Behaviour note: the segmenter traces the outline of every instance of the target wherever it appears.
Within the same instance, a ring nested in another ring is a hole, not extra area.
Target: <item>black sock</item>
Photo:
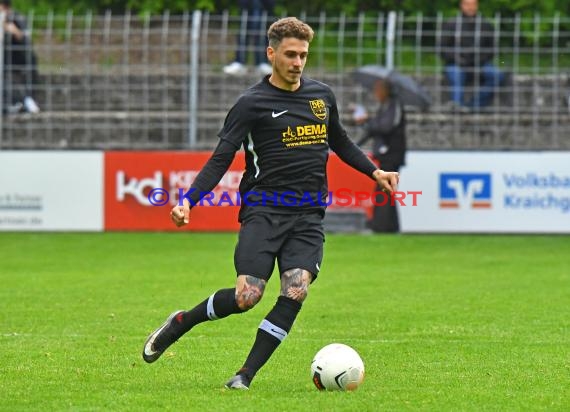
[[[232,314],[244,312],[238,306],[235,299],[235,288],[218,290],[208,298],[190,310],[182,313],[176,317],[180,326],[181,335],[187,332],[193,327],[198,324],[210,320],[214,320],[224,318]]]
[[[291,328],[302,305],[301,303],[297,301],[284,296],[279,296],[276,304],[261,323],[257,332],[256,339],[246,360],[244,365],[238,372],[251,381],[259,369],[266,363],[280,343],[284,340]]]

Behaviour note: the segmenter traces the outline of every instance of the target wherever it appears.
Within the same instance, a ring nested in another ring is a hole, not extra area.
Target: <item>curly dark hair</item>
[[[294,38],[310,42],[312,41],[314,35],[314,31],[309,25],[294,17],[285,17],[287,18],[282,18],[273,23],[269,28],[267,33],[270,47],[277,48],[281,41],[285,38]]]

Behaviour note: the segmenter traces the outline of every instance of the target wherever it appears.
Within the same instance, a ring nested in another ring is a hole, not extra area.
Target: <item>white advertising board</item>
[[[406,160],[407,166],[401,170],[400,190],[422,191],[415,206],[399,207],[402,232],[433,232],[514,233],[570,233],[570,152],[409,152]]]
[[[103,231],[103,152],[15,151],[0,152],[0,231]]]

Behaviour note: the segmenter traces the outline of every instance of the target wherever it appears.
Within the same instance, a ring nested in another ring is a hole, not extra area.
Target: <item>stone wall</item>
[[[56,73],[43,74],[36,95],[42,111],[38,115],[18,114],[3,115],[1,148],[152,149],[188,149],[189,114],[188,91],[189,78],[185,75],[164,73],[136,74],[111,72],[92,74],[66,74]],[[568,109],[568,77],[548,77],[514,76],[510,87],[504,88],[491,107],[482,112],[474,113],[459,112],[448,104],[445,86],[438,75],[418,79],[434,99],[429,112],[421,113],[411,108],[408,112],[408,136],[410,149],[552,149],[570,149],[570,113]],[[197,138],[197,148],[209,149],[215,145],[217,133],[228,109],[243,90],[259,79],[252,75],[239,78],[228,77],[215,70],[203,70],[199,78]],[[308,70],[307,75],[325,82],[334,89],[348,130],[356,139],[359,129],[350,124],[350,103],[360,102],[372,107],[373,103],[363,90],[352,82],[349,76],[330,73],[312,73]]]

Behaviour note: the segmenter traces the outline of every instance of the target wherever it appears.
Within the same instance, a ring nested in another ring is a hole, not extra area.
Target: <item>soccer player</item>
[[[259,303],[277,260],[281,282],[280,294],[275,305],[260,323],[253,345],[242,367],[224,386],[231,389],[248,389],[254,377],[289,333],[307,295],[309,286],[317,277],[322,262],[324,237],[322,221],[327,203],[327,187],[326,166],[330,148],[336,152],[343,161],[375,180],[388,193],[396,190],[399,173],[379,170],[349,138],[340,121],[335,97],[328,85],[302,77],[313,35],[311,26],[293,17],[287,17],[274,22],[268,30],[268,58],[272,65],[272,73],[245,91],[228,113],[219,136],[220,140],[211,157],[196,178],[181,204],[170,211],[171,220],[179,227],[188,223],[191,209],[203,195],[213,189],[228,169],[238,149],[243,146],[246,153],[246,168],[240,184],[242,200],[239,216],[241,227],[234,257],[237,279],[235,287],[219,290],[188,311],[176,311],[148,337],[143,349],[143,359],[149,363],[156,361],[168,347],[197,325],[247,311]]]

